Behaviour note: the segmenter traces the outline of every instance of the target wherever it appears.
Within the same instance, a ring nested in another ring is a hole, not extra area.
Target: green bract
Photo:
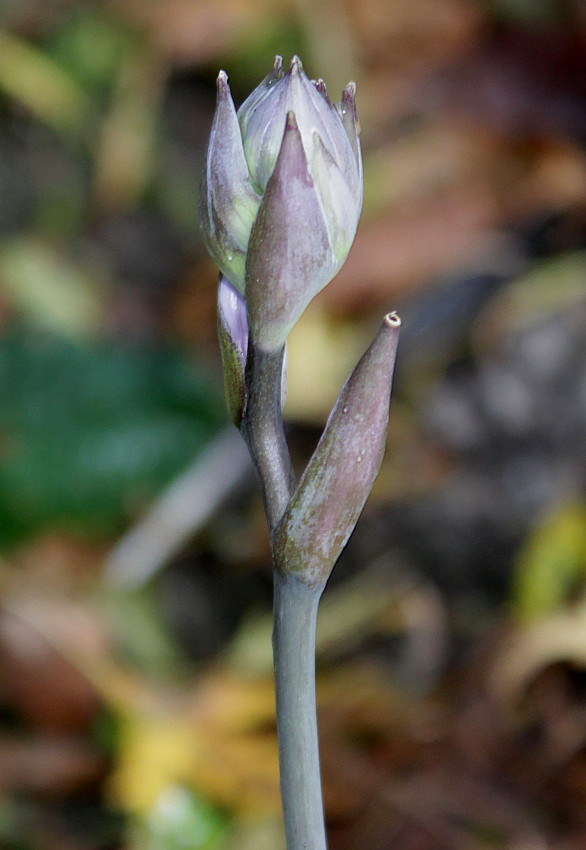
[[[310,82],[296,56],[287,74],[283,72],[281,57],[277,57],[273,70],[235,113],[225,72],[218,76],[218,100],[207,153],[199,210],[201,226],[208,249],[224,275],[246,298],[251,336],[259,347],[270,350],[280,347],[307,304],[339,271],[354,239],[362,202],[362,168],[353,82],[345,88],[340,104],[332,105],[322,80]]]

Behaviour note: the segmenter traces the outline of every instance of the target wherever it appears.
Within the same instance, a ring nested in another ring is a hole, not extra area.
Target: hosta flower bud
[[[353,83],[346,86],[340,104],[332,105],[322,80],[311,82],[305,74],[297,56],[286,74],[279,56],[272,71],[235,113],[224,72],[218,77],[218,101],[208,149],[200,199],[200,221],[207,246],[223,273],[246,297],[251,334],[258,346],[268,351],[280,347],[309,301],[333,278],[345,260],[355,235],[362,202],[362,169]]]
[[[377,335],[343,388],[329,418],[319,443],[276,530],[273,541],[275,565],[281,573],[293,575],[310,586],[321,587],[325,584],[358,519],[380,467],[384,452],[388,426],[390,394],[400,322],[395,313],[385,318]]]
[[[218,322],[218,331],[222,360],[226,401],[229,414],[234,424],[240,429],[246,401],[245,372],[248,349],[248,340],[249,336],[246,303],[240,292],[222,275],[219,282],[217,302]],[[287,392],[287,352],[285,351],[281,384],[281,408],[285,404]]]
[[[218,332],[223,366],[226,401],[231,418],[236,426],[240,428],[245,402],[245,391],[244,374],[248,344],[248,326],[245,301],[242,295],[231,284],[225,276],[221,276],[218,291]]]
[[[217,82],[217,104],[209,141],[199,200],[199,219],[202,232],[209,251],[222,272],[240,291],[244,293],[244,274],[246,253],[252,225],[257,214],[261,199],[252,187],[243,148],[238,121],[225,72],[220,72]]]

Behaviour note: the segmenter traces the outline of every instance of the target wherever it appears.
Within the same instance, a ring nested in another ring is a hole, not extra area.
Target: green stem
[[[276,701],[282,799],[284,814],[287,850],[326,850],[326,843],[320,774],[315,689],[315,638],[317,611],[322,588],[311,588],[295,578],[274,571],[274,611],[273,648],[275,669]]]
[[[274,617],[273,646],[275,669],[277,726],[278,735],[281,783],[287,850],[326,850],[319,758],[315,695],[315,635],[317,610],[322,588],[311,588],[298,580],[274,571]],[[261,488],[271,536],[282,516],[293,493],[295,482],[289,452],[284,432],[281,409],[281,389],[284,348],[277,352],[265,352],[249,341],[245,378],[246,402],[241,428],[256,469]]]
[[[281,393],[284,347],[277,352],[266,352],[255,346],[252,339],[249,343],[245,380],[247,397],[241,429],[256,469],[261,488],[271,534],[282,516],[292,494],[295,483],[289,452],[284,432],[281,410]]]

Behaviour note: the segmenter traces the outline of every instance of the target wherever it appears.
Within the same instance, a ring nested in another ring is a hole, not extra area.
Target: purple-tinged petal
[[[331,101],[328,95],[327,88],[325,82],[321,77],[317,80],[311,80],[311,82],[319,93],[322,95],[328,105],[328,106],[332,106]]]
[[[278,81],[282,79],[283,75],[282,64],[282,56],[276,55],[273,67],[271,71],[246,99],[239,108],[237,114],[240,125],[243,138],[246,136],[248,129],[248,124],[259,104],[263,100],[270,94],[272,95],[271,90]]]
[[[251,228],[261,200],[251,186],[239,126],[225,72],[220,72],[217,83],[217,103],[208,146],[199,202],[199,220],[207,247],[222,272],[242,291],[244,287],[244,270],[246,251]]]
[[[308,161],[311,155],[313,133],[317,130],[328,150],[342,169],[351,168],[353,181],[357,179],[357,166],[347,134],[342,129],[340,116],[327,97],[309,80],[298,57],[294,57],[288,72],[273,84],[272,88],[265,90],[265,95],[250,106],[245,102],[239,111],[245,154],[253,182],[263,192],[274,169],[282,141],[281,122],[290,111],[294,111]]]
[[[356,84],[350,81],[343,91],[341,101],[334,106],[340,117],[344,128],[348,137],[355,159],[357,171],[357,180],[355,184],[351,180],[353,193],[357,200],[359,211],[362,205],[363,181],[362,158],[360,140],[360,127],[356,105]]]
[[[345,261],[355,236],[358,223],[359,212],[350,187],[344,175],[323,143],[320,136],[315,131],[313,154],[311,162],[311,171],[313,178],[319,189],[318,195],[328,230],[329,238],[335,259],[336,273]]]
[[[218,286],[218,332],[224,372],[224,383],[227,406],[232,420],[238,428],[241,424],[245,403],[245,383],[244,376],[248,345],[248,325],[245,299],[223,274]]]

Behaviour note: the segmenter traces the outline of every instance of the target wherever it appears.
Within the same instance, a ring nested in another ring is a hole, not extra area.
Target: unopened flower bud
[[[243,148],[238,121],[225,72],[220,72],[217,82],[217,104],[209,141],[199,198],[199,221],[207,248],[223,274],[242,292],[244,292],[245,259],[251,228],[259,208],[260,198],[252,187]]]
[[[276,530],[273,541],[274,564],[281,573],[293,575],[310,586],[321,587],[325,584],[335,563],[354,528],[379,470],[384,452],[388,426],[390,395],[400,322],[395,313],[385,318],[377,335],[343,388],[329,418],[319,443]]]
[[[221,276],[218,291],[218,332],[223,365],[226,402],[232,420],[236,426],[240,428],[245,402],[245,389],[244,374],[248,344],[248,326],[245,299],[225,276]]]
[[[221,270],[246,297],[251,333],[257,345],[267,351],[279,348],[310,300],[334,277],[345,260],[354,238],[362,203],[362,169],[353,83],[346,86],[340,104],[332,105],[322,80],[312,83],[304,73],[300,60],[295,56],[287,73],[282,71],[282,60],[277,56],[273,70],[235,113],[225,73],[218,77],[218,101],[208,149],[200,199],[200,221],[206,244]]]
[[[225,395],[228,411],[234,424],[239,428],[241,424],[246,402],[245,370],[248,351],[248,340],[249,336],[246,303],[244,298],[236,288],[222,275],[219,282],[217,299],[218,331],[223,367]],[[281,408],[285,404],[287,392],[287,354],[285,350],[281,386]]]

